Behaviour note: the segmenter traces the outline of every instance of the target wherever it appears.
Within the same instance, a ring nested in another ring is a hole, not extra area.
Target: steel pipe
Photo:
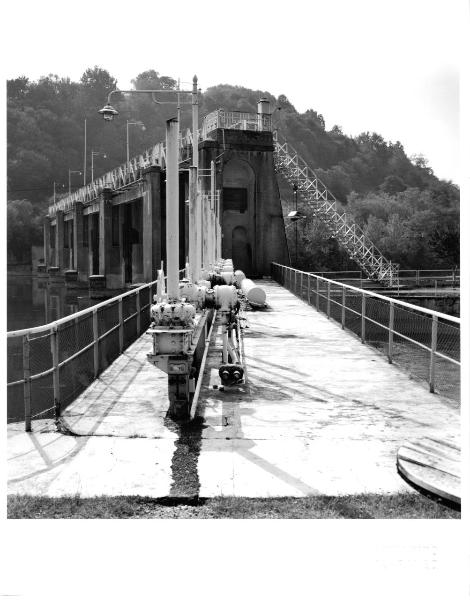
[[[167,121],[166,128],[166,146],[167,150],[166,159],[166,249],[167,271],[167,290],[169,303],[179,300],[179,279],[178,275],[179,263],[179,187],[178,142],[179,122],[174,118]]]
[[[252,280],[246,278],[241,281],[241,289],[250,304],[254,306],[264,306],[266,299],[266,294],[263,289],[255,284]]]

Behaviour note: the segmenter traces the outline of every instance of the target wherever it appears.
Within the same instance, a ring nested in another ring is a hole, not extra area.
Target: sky
[[[17,26],[4,28],[2,37],[3,73],[6,79],[24,75],[33,80],[51,73],[77,81],[87,68],[97,65],[108,70],[124,90],[137,74],[149,69],[189,82],[196,73],[202,89],[222,82],[286,95],[300,113],[311,107],[323,115],[328,129],[337,124],[348,135],[356,135],[364,131],[375,131],[391,142],[401,141],[408,155],[423,154],[438,177],[459,183],[459,37],[465,12],[464,4],[458,0],[331,0],[268,2],[239,0],[235,5],[212,0],[169,2],[156,1],[140,5],[119,1],[101,3],[88,0],[73,4],[51,0],[36,2],[25,0],[2,10],[7,22]]]

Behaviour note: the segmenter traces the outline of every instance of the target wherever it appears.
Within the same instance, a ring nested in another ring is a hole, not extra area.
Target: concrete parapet
[[[103,275],[90,275],[88,279],[89,279],[89,287],[90,291],[93,290],[102,290],[106,289],[106,277]]]

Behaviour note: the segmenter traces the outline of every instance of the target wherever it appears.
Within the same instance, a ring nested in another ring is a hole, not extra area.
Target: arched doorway
[[[253,274],[255,227],[256,217],[254,193],[255,187],[255,174],[248,162],[234,157],[228,161],[224,168],[223,177],[222,210],[221,224],[222,228],[222,256],[233,260],[234,268],[243,270],[247,276]]]
[[[252,249],[245,227],[237,226],[232,231],[232,258],[235,268],[242,270],[246,275],[251,274],[252,268]]]

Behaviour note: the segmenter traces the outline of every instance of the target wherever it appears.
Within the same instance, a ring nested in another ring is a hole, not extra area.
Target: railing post
[[[319,310],[319,279],[317,276],[316,283],[316,308],[318,312]]]
[[[26,334],[23,338],[23,366],[24,388],[24,402],[25,424],[25,432],[31,432],[31,386],[30,355],[30,345],[29,334]]]
[[[93,348],[94,362],[94,377],[97,378],[99,371],[99,337],[98,316],[97,309],[93,309],[93,338],[94,344]]]
[[[302,300],[303,296],[303,272],[301,272],[300,277],[300,297]]]
[[[437,348],[438,317],[434,314],[432,317],[431,346],[430,366],[429,387],[429,391],[434,394],[435,391],[435,355]]]
[[[312,274],[308,273],[307,278],[307,301],[310,306],[310,289],[311,279],[311,275]]]
[[[297,294],[297,270],[295,270],[294,273],[294,294]]]
[[[136,292],[136,312],[137,328],[136,326],[137,335],[139,336],[141,332],[141,315],[140,296],[140,292],[138,289]]]
[[[124,330],[123,313],[122,298],[119,298],[118,305],[119,333],[119,351],[120,355],[123,351],[124,341]]]
[[[58,419],[60,416],[60,385],[59,362],[59,347],[57,327],[55,326],[51,332],[51,349],[53,369],[53,391],[54,399],[55,419]]]
[[[388,361],[391,365],[392,361],[393,345],[394,323],[394,303],[390,301],[389,308],[389,326],[388,331],[389,329],[388,346]]]
[[[343,330],[345,327],[345,321],[346,301],[346,289],[343,285],[342,290],[342,298],[341,317],[341,324]]]
[[[365,326],[366,306],[366,296],[363,292],[362,295],[362,299],[361,320],[361,342],[364,343],[365,341]]]
[[[419,285],[419,270],[416,270],[416,285]]]
[[[331,290],[331,284],[329,280],[327,283],[327,317],[329,320],[330,316],[330,308],[331,304],[330,300]]]

